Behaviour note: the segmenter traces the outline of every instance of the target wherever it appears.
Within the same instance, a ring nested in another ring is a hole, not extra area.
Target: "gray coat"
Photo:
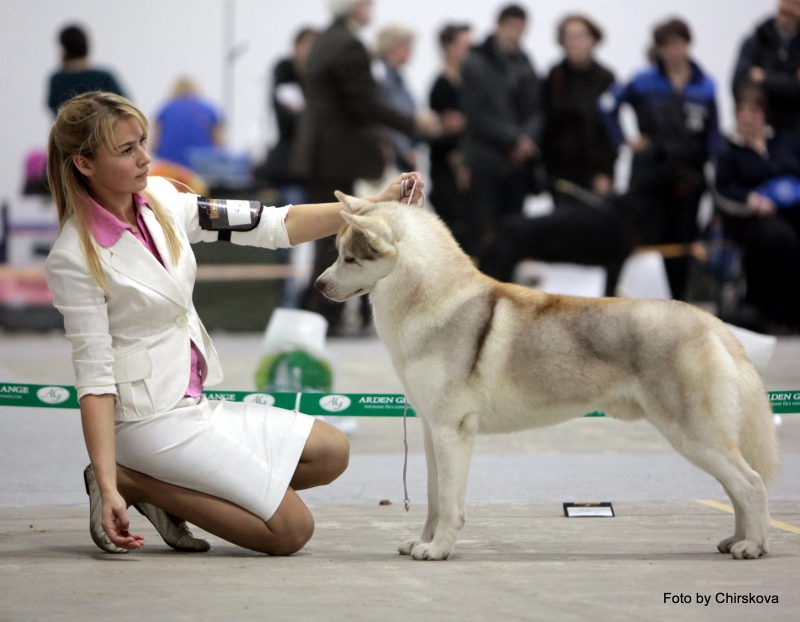
[[[543,114],[540,81],[527,55],[523,51],[510,55],[499,52],[492,36],[483,43],[473,49],[462,67],[463,83],[462,88],[463,106],[467,121],[462,147],[467,164],[493,175],[515,174],[521,166],[512,163],[508,156],[520,136],[527,135],[539,145],[543,126]]]

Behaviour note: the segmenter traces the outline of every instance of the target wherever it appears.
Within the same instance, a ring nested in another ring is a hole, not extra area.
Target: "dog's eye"
[[[344,262],[350,264],[357,263],[357,260],[353,257],[344,257]]]

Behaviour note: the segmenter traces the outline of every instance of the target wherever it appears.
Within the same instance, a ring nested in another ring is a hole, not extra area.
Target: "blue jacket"
[[[706,75],[696,63],[691,63],[692,74],[689,81],[680,93],[675,91],[659,62],[638,73],[627,85],[613,85],[600,99],[600,106],[611,140],[619,147],[624,141],[624,136],[618,120],[618,112],[622,104],[629,104],[635,112],[640,132],[650,138],[651,146],[634,157],[634,168],[645,169],[647,173],[669,174],[673,178],[689,171],[699,172],[718,150],[720,142],[717,105],[715,95],[716,89],[713,79]]]

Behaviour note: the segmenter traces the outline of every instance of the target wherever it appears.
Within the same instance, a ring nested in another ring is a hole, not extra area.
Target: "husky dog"
[[[469,465],[475,433],[503,433],[558,423],[596,409],[623,420],[647,419],[690,461],[720,481],[735,508],[735,534],[719,542],[718,549],[737,558],[757,558],[767,553],[770,521],[766,488],[778,477],[780,461],[776,431],[763,382],[735,336],[716,317],[684,303],[658,300],[596,299],[551,295],[489,278],[478,271],[435,214],[398,203],[370,203],[338,193],[345,225],[337,238],[338,260],[317,279],[316,287],[331,300],[341,301],[369,293],[378,333],[390,353],[397,374],[422,421],[428,472],[428,516],[420,538],[404,542],[398,550],[416,559],[441,560],[449,558],[464,522]]]

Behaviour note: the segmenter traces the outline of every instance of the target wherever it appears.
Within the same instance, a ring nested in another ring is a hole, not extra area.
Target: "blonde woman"
[[[332,482],[346,469],[349,457],[348,439],[336,429],[302,414],[263,405],[207,401],[201,389],[222,380],[219,359],[191,301],[196,266],[190,243],[226,239],[235,244],[282,248],[333,234],[342,226],[339,203],[264,208],[258,203],[212,201],[177,191],[167,180],[148,177],[147,120],[127,99],[108,93],[93,92],[76,97],[61,108],[49,137],[48,176],[61,219],[61,232],[46,263],[47,278],[73,347],[73,360],[84,435],[91,463],[84,473],[90,500],[90,533],[98,547],[121,554],[144,545],[143,537],[130,533],[127,508],[132,505],[151,520],[167,543],[180,551],[207,551],[209,543],[191,536],[186,520],[234,544],[273,555],[290,554],[302,548],[313,534],[313,517],[295,491]],[[373,200],[402,200],[401,177]]]

